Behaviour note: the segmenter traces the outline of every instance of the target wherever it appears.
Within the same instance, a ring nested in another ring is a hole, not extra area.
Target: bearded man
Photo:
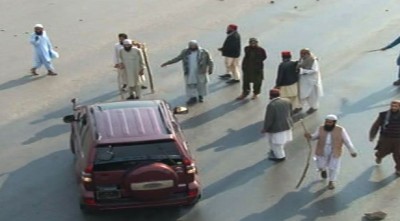
[[[121,63],[119,64],[119,68],[123,70],[126,77],[129,96],[127,99],[140,99],[141,93],[141,83],[140,76],[144,74],[145,65],[143,55],[141,50],[137,48],[132,46],[132,40],[126,38],[123,42],[123,50],[120,50],[120,59]]]
[[[400,177],[400,100],[391,101],[390,110],[379,113],[378,117],[371,127],[369,135],[371,143],[373,142],[379,130],[380,134],[375,154],[376,158],[376,163],[380,164],[385,156],[392,154],[395,165],[396,174]]]
[[[201,48],[196,40],[193,40],[188,43],[188,48],[184,49],[178,56],[162,64],[161,67],[162,67],[182,61],[183,65],[184,73],[184,77],[186,89],[186,94],[188,98],[187,105],[194,105],[197,101],[202,102],[208,91],[208,87],[207,84],[209,80],[209,76],[213,71],[213,61],[209,52],[205,49]]]
[[[299,82],[299,96],[302,106],[307,105],[310,107],[307,111],[307,114],[311,114],[317,110],[319,106],[319,99],[323,94],[322,84],[319,66],[317,58],[312,54],[310,50],[306,48],[300,51],[300,59],[298,63],[299,75],[300,75]]]
[[[242,62],[243,78],[242,94],[236,100],[242,100],[246,98],[250,93],[250,83],[253,83],[253,95],[251,99],[256,99],[261,92],[261,87],[264,76],[263,70],[264,68],[264,61],[267,57],[266,51],[258,45],[258,40],[255,38],[249,38],[249,45],[244,48],[245,54]]]
[[[241,51],[241,39],[240,35],[238,31],[238,26],[234,24],[229,24],[226,31],[227,36],[224,42],[222,47],[218,49],[222,54],[225,59],[226,74],[218,76],[222,79],[229,79],[226,83],[231,84],[240,83],[240,78],[239,59]]]
[[[340,167],[342,154],[343,144],[347,147],[352,157],[357,157],[356,149],[354,147],[348,134],[344,128],[336,124],[338,119],[336,115],[331,114],[326,116],[324,125],[320,126],[313,134],[306,133],[305,136],[308,139],[314,140],[318,140],[317,142],[315,151],[317,168],[319,169],[322,178],[324,179],[328,178],[328,189],[334,189],[335,185],[334,183],[337,179]]]
[[[34,55],[34,60],[35,64],[34,65],[32,69],[31,67],[31,74],[34,75],[40,75],[35,71],[39,68],[40,68],[43,64],[48,71],[47,75],[53,76],[57,75],[51,61],[55,58],[59,57],[58,53],[54,51],[50,40],[42,24],[36,24],[34,27],[34,33],[32,33],[30,38],[30,42],[34,47],[35,54]]]

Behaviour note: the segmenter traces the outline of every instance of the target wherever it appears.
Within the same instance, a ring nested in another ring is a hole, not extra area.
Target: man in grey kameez
[[[132,40],[126,38],[123,42],[124,49],[120,50],[120,58],[121,62],[119,67],[125,71],[128,89],[129,95],[128,99],[140,99],[141,93],[141,86],[142,82],[141,81],[140,76],[144,74],[145,65],[143,56],[141,50],[137,48],[132,46]]]
[[[200,47],[199,46],[197,41],[193,40],[189,42],[188,48],[184,49],[178,56],[162,64],[161,67],[164,67],[168,65],[182,61],[184,73],[184,78],[186,86],[186,92],[188,99],[187,104],[193,104],[198,101],[203,103],[204,96],[206,96],[208,91],[207,84],[209,80],[208,74],[212,74],[213,68],[213,61],[208,51]]]

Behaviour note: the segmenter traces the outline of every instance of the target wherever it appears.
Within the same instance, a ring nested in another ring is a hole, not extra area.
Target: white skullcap
[[[123,45],[132,45],[132,40],[130,39],[127,39],[123,40]]]
[[[198,44],[197,40],[193,40],[189,41],[189,46],[196,45],[194,46],[198,46]]]
[[[327,115],[325,119],[327,120],[336,121],[338,120],[338,117],[336,115],[330,114],[331,115]]]
[[[43,28],[45,27],[41,24],[35,24],[34,28]]]

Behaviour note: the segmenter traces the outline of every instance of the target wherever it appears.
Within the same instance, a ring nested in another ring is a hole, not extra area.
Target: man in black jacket
[[[281,97],[288,98],[290,101],[294,109],[293,114],[300,112],[302,108],[300,107],[298,95],[298,85],[299,75],[297,67],[297,62],[291,60],[291,51],[281,51],[282,61],[279,66],[277,75],[275,88],[278,88],[280,91]]]
[[[237,30],[238,26],[233,24],[230,24],[227,28],[227,36],[223,44],[222,48],[219,48],[219,50],[225,58],[226,74],[220,76],[221,79],[231,79],[226,82],[231,84],[240,82],[240,77],[239,60],[241,49],[241,41],[240,36]]]

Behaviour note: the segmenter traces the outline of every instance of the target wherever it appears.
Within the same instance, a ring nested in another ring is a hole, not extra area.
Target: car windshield
[[[180,153],[175,142],[170,140],[166,141],[151,142],[141,143],[121,144],[100,146],[96,148],[95,166],[107,165],[112,164],[135,164],[139,161],[166,161],[170,164],[176,164],[181,158]]]

